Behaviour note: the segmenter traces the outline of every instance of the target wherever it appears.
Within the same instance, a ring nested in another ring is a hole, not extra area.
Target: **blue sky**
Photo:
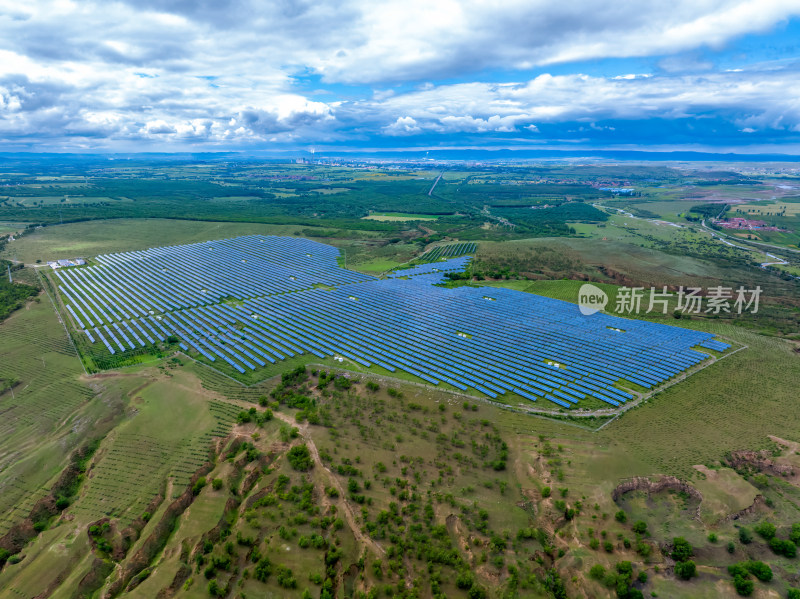
[[[90,2],[74,0],[0,0],[0,151],[180,151],[478,147],[568,150],[631,149],[800,154],[800,0],[672,0],[632,1],[456,0],[308,1],[141,0]]]

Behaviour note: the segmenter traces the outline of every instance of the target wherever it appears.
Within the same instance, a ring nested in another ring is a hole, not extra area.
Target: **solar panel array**
[[[442,245],[435,247],[424,254],[418,259],[421,262],[430,262],[450,257],[455,257],[467,254],[475,254],[477,247],[476,243],[467,242],[454,244]]]
[[[462,272],[466,267],[471,258],[470,256],[464,256],[459,258],[454,258],[447,261],[423,264],[409,268],[394,271],[386,276],[389,278],[395,278],[413,276],[441,272]]]
[[[257,236],[247,237],[99,256],[96,266],[55,272],[67,309],[92,344],[104,345],[111,354],[152,345],[174,334],[185,351],[194,351],[212,362],[223,361],[240,374],[296,355],[341,356],[367,367],[379,366],[391,372],[402,370],[432,384],[446,383],[463,391],[472,390],[491,398],[511,393],[532,401],[542,400],[570,409],[589,397],[616,408],[633,397],[619,387],[620,381],[629,381],[650,389],[706,359],[708,355],[691,348],[700,345],[713,349],[724,345],[708,333],[600,314],[582,316],[574,304],[507,289],[465,287],[450,289],[436,286],[448,271],[465,269],[469,256],[399,271],[382,280],[339,268],[336,248],[305,239]]]

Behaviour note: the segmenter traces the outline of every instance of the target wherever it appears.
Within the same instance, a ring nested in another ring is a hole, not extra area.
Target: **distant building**
[[[48,266],[54,269],[61,268],[65,268],[69,267],[87,265],[87,261],[81,258],[77,258],[72,260],[66,259],[61,259],[47,262]]]

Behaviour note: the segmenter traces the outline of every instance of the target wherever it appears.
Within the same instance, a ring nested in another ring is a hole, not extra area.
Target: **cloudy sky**
[[[0,151],[143,151],[479,147],[500,148],[707,150],[715,151],[800,153],[800,0],[337,0],[142,0],[90,2],[79,0],[0,0]]]

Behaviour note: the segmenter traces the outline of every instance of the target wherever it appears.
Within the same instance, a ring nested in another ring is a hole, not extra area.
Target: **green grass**
[[[15,313],[0,325],[0,378],[19,380],[13,390],[0,395],[0,466],[3,488],[0,498],[0,534],[5,533],[14,522],[27,515],[36,500],[43,496],[48,484],[64,466],[69,452],[78,446],[91,431],[88,427],[97,420],[108,416],[111,406],[94,401],[96,393],[105,391],[102,385],[93,389],[78,380],[83,369],[46,296]],[[100,434],[107,427],[97,427]]]
[[[649,472],[661,472],[684,477],[694,477],[693,465],[712,463],[720,459],[725,452],[745,447],[756,448],[765,447],[769,442],[768,435],[797,438],[797,430],[794,424],[800,416],[800,410],[795,391],[800,385],[800,362],[789,341],[762,336],[733,326],[707,325],[708,330],[749,347],[693,375],[686,380],[656,395],[645,404],[626,413],[599,433],[601,438],[618,446],[620,451],[633,453],[649,465]]]
[[[177,490],[182,490],[188,484],[190,476],[206,461],[211,440],[218,421],[206,398],[198,394],[192,384],[192,378],[177,373],[174,379],[156,381],[136,391],[130,402],[135,414],[117,430],[101,447],[93,471],[92,484],[73,510],[86,518],[95,519],[111,514],[126,524],[141,514],[157,492],[163,480],[172,479]]]

